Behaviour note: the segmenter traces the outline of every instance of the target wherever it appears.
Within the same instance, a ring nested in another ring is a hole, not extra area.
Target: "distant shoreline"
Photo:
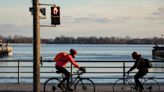
[[[97,37],[93,36],[89,37],[76,37],[78,38],[73,37],[59,36],[61,37],[56,37],[52,39],[52,38],[47,39],[43,38],[41,39],[41,43],[44,44],[129,44],[127,45],[134,44],[148,44],[152,45],[157,44],[159,45],[164,44],[164,39],[162,38],[152,37],[154,38],[137,38],[123,37],[125,38],[121,37]],[[1,39],[3,39],[3,43],[31,43],[33,42],[33,38],[31,37],[18,36],[10,37],[12,36],[6,37],[2,37],[1,35]]]

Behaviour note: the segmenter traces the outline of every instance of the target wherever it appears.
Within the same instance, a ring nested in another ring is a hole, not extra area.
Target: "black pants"
[[[139,70],[134,77],[135,81],[136,87],[138,87],[142,89],[143,87],[142,83],[138,80],[148,73],[148,70]]]
[[[56,66],[56,69],[60,72],[64,74],[65,76],[61,82],[62,84],[66,79],[67,81],[67,87],[69,82],[70,77],[70,73],[63,67]]]

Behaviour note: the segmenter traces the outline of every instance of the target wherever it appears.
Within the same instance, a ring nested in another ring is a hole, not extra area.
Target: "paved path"
[[[33,85],[31,84],[0,84],[0,92],[33,92]],[[100,85],[101,84],[96,84],[96,92],[113,92],[112,88],[112,84],[108,85],[107,84],[105,85],[106,84]],[[161,85],[161,89],[160,92],[164,92],[164,85]],[[41,83],[41,92],[43,92],[43,86]],[[122,92],[121,89],[120,92]]]

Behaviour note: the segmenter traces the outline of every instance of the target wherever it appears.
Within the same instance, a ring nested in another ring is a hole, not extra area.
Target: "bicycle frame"
[[[64,76],[60,77],[56,78],[56,77],[49,78],[45,81],[44,86],[44,92],[49,92],[50,90],[53,91],[57,90],[57,92],[59,91],[59,92],[63,91],[64,92],[69,92],[73,90],[70,89],[72,86],[74,91],[75,90],[77,92],[79,91],[77,90],[86,90],[86,89],[91,91],[90,88],[91,90],[92,88],[92,92],[95,92],[95,84],[88,78],[82,78],[81,76],[84,72],[85,74],[85,70],[78,70],[77,73],[72,74],[71,76],[76,75],[78,75],[74,77],[73,80],[67,83],[66,83],[67,81],[65,80],[62,82],[62,80],[61,80],[63,77]],[[61,82],[64,84],[62,84],[63,88],[59,88],[61,87],[57,84],[61,83]],[[91,87],[89,87],[84,83],[90,83],[91,85]]]
[[[125,75],[124,79],[123,77],[124,83],[122,84],[128,83],[128,84],[132,86],[130,87],[135,87],[135,82],[132,81],[132,79],[135,79],[133,77],[129,75]],[[140,80],[142,84],[150,78],[141,78]]]
[[[126,75],[122,78],[120,78],[117,80],[116,81],[113,86],[113,92],[120,92],[116,89],[118,88],[119,90],[120,88],[124,90],[124,88],[130,87],[131,88],[130,91],[131,92],[132,90],[138,92],[136,91],[140,91],[140,89],[136,88],[135,85],[135,80],[133,83],[133,77],[128,75]],[[144,77],[140,79],[141,82],[144,87],[145,85],[144,90],[148,90],[145,92],[159,92],[160,91],[160,87],[159,83],[155,80],[155,77]],[[126,90],[125,88],[125,91],[129,92],[129,89]],[[124,85],[119,85],[119,84],[123,84]]]
[[[124,75],[127,77],[123,78],[124,81],[126,81],[131,85],[135,86],[135,82],[132,81],[133,77],[128,75]],[[144,77],[140,79],[140,81],[142,84],[146,81],[150,79],[154,79],[150,77]]]
[[[125,75],[125,77],[121,79],[125,80],[124,81],[123,85],[124,84],[126,83],[126,82],[131,85],[135,86],[134,82],[132,82],[132,77],[128,75]]]
[[[155,80],[154,79],[154,77],[144,77],[140,79],[142,86],[146,81],[153,80],[154,81],[158,84],[159,83]],[[131,87],[135,87],[135,82],[132,82],[131,78],[132,80],[131,76],[128,75],[127,74],[125,79],[124,77],[125,81],[129,82],[127,83],[131,85]],[[151,90],[152,87],[148,87],[151,88],[148,90]],[[158,90],[160,90],[160,85],[159,88]],[[152,91],[148,91],[150,92]]]
[[[81,79],[81,76],[79,76],[83,74],[83,72],[79,72],[79,71],[78,69],[77,73],[70,75],[72,76],[76,75],[78,76],[73,79],[75,80],[73,80],[69,83],[68,84],[67,86],[66,84],[66,90],[67,92],[68,88],[72,87],[77,81]]]

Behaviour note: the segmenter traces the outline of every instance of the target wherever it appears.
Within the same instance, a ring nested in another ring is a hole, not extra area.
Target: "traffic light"
[[[60,25],[60,7],[54,6],[55,7],[51,7],[51,24],[54,25]]]

